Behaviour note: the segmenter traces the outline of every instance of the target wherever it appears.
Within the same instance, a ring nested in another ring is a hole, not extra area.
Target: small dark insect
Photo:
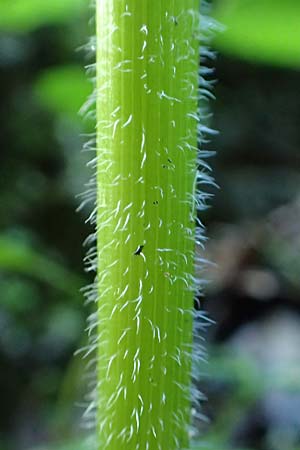
[[[140,255],[141,254],[144,247],[144,245],[140,245],[134,253],[134,255]]]

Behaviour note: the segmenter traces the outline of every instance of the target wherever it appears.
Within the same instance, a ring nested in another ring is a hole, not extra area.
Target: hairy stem
[[[199,46],[199,0],[97,0],[97,240],[98,272],[97,349],[98,358],[97,379],[97,441],[99,450],[173,450],[188,448],[191,401],[191,374],[194,284],[195,206]]]

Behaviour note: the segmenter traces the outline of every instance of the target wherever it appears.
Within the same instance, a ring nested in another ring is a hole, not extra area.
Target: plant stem
[[[99,450],[173,450],[188,448],[191,404],[191,374],[194,284],[195,216],[195,189],[196,179],[199,46],[199,0],[97,0],[97,232],[98,274],[97,349],[98,357],[97,380],[97,441]]]

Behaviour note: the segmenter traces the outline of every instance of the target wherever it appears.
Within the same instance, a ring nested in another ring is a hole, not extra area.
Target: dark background
[[[214,42],[220,54],[214,63],[217,82],[215,89],[216,100],[211,105],[214,115],[211,126],[221,131],[209,146],[218,153],[210,162],[220,190],[215,189],[211,206],[203,216],[209,238],[205,257],[217,264],[207,266],[205,277],[210,280],[202,304],[216,322],[206,333],[209,362],[205,368],[201,388],[209,399],[202,406],[211,423],[198,425],[203,429],[205,447],[214,450],[300,450],[300,233],[300,152],[300,53],[292,51],[300,36],[292,35],[290,44],[286,41],[286,53],[282,53],[279,26],[286,27],[300,11],[297,2],[288,1],[285,10],[280,2],[246,0],[251,12],[245,34],[254,47],[242,47],[246,40],[238,25],[247,12],[238,0],[215,2],[217,16],[231,27]],[[0,130],[1,142],[0,187],[0,450],[77,450],[83,448],[78,433],[85,387],[84,362],[72,354],[85,343],[85,319],[88,312],[79,289],[92,280],[84,271],[83,259],[86,251],[82,243],[91,230],[85,221],[89,209],[76,212],[89,172],[85,166],[90,156],[80,151],[93,129],[93,122],[76,114],[92,89],[83,68],[92,61],[81,47],[93,33],[92,11],[87,8],[85,0],[76,2],[52,0],[51,10],[40,0],[4,1],[0,5]],[[257,23],[263,14],[266,24],[257,38]]]

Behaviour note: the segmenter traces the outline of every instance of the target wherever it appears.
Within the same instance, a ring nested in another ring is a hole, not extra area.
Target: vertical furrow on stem
[[[161,17],[161,6],[160,2],[154,7],[149,1],[145,3],[146,14],[145,21],[142,25],[145,45],[145,63],[142,86],[145,108],[145,120],[143,124],[144,131],[146,158],[145,164],[146,180],[145,198],[146,202],[145,217],[145,249],[146,267],[143,300],[143,321],[142,340],[144,344],[142,359],[141,376],[142,389],[140,393],[143,403],[143,421],[144,431],[139,437],[139,449],[151,449],[152,441],[156,440],[157,428],[153,422],[153,418],[158,411],[155,403],[158,397],[157,392],[157,385],[155,369],[157,362],[161,355],[156,352],[155,317],[158,309],[162,313],[157,292],[157,288],[159,281],[159,275],[153,268],[155,257],[155,250],[158,246],[159,202],[160,194],[157,189],[160,185],[160,177],[159,162],[156,156],[158,149],[158,137],[161,132],[161,112],[155,96],[156,88],[160,83],[161,71],[157,69],[156,59],[159,52],[159,41],[154,38],[160,25]],[[159,449],[160,441],[160,436],[158,436],[158,444],[153,447]]]
[[[196,174],[198,68],[199,26],[199,0],[97,0],[97,212],[97,253],[98,257],[97,284],[98,293],[96,323],[98,331],[97,344],[97,444],[99,450],[176,450],[187,448],[189,442],[191,375],[194,283],[195,211],[194,185]]]

